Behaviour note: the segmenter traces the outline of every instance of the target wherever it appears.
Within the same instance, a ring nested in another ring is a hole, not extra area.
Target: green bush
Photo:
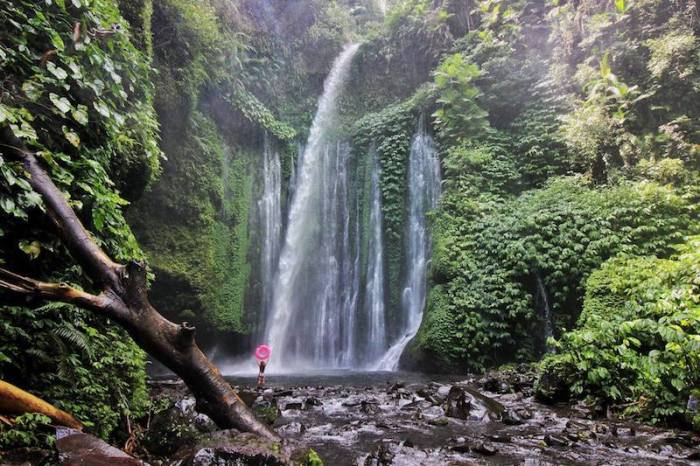
[[[542,374],[537,388],[541,396],[550,397],[569,394],[578,398],[585,398],[603,405],[615,407],[627,416],[634,416],[656,423],[685,421],[700,429],[700,416],[686,411],[687,398],[700,389],[700,238],[696,236],[678,248],[678,252],[670,259],[623,256],[609,260],[587,280],[584,307],[576,329],[564,334],[556,344],[557,354],[547,355],[542,364]]]
[[[448,352],[453,367],[481,370],[488,366],[512,360],[531,360],[544,350],[544,325],[542,308],[536,305],[541,298],[536,281],[540,277],[550,302],[555,335],[563,328],[572,328],[581,309],[585,279],[607,259],[619,253],[667,256],[673,252],[672,245],[682,240],[685,234],[698,231],[697,212],[694,199],[671,187],[649,182],[625,182],[602,189],[590,186],[584,179],[576,177],[551,180],[544,189],[529,191],[517,197],[509,196],[501,187],[513,186],[515,179],[505,151],[499,155],[499,147],[452,150],[445,160],[447,180],[443,200],[434,217],[433,281],[441,290],[431,294],[425,318],[417,339],[418,347],[433,355],[445,350],[445,340],[450,342]],[[449,173],[454,166],[460,175]],[[493,190],[479,195],[482,189]]]
[[[107,439],[119,427],[123,427],[127,418],[133,421],[143,415],[148,404],[145,369],[146,357],[125,332],[103,318],[66,304],[47,304],[36,309],[5,306],[0,324],[3,337],[0,347],[0,378],[31,392],[73,415],[95,434]]]

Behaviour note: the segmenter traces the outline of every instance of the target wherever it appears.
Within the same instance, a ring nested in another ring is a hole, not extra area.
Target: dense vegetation
[[[683,418],[686,400],[697,387],[696,368],[698,309],[690,289],[686,298],[678,298],[678,290],[690,286],[689,277],[671,273],[655,289],[631,301],[656,312],[627,307],[609,327],[612,311],[600,295],[618,293],[600,285],[602,270],[619,281],[641,282],[636,261],[659,268],[669,260],[693,261],[687,254],[673,255],[699,229],[697,203],[699,65],[696,41],[698,16],[693,3],[639,2],[588,2],[547,5],[530,2],[481,2],[460,25],[457,2],[446,2],[437,9],[428,2],[402,2],[388,21],[390,35],[442,30],[454,37],[446,48],[443,35],[429,43],[441,51],[440,63],[432,71],[433,119],[442,150],[445,185],[443,200],[433,219],[434,231],[433,284],[423,325],[404,361],[409,367],[445,370],[480,370],[503,362],[535,360],[550,346],[556,353],[545,357],[545,379],[571,389],[566,394],[589,397],[605,405],[633,406],[625,412],[660,422]],[[629,363],[619,347],[624,335],[607,336],[611,329],[637,329],[638,319],[645,319],[644,330],[634,330],[635,363]],[[629,378],[618,378],[611,366],[623,366]],[[657,304],[681,299],[683,306]],[[670,354],[683,354],[687,362],[681,363]],[[663,357],[676,361],[664,370]],[[663,380],[664,388],[652,388],[651,383]],[[591,303],[590,293],[598,294],[597,306]],[[544,341],[550,335],[562,341]]]
[[[137,197],[159,172],[160,155],[155,117],[151,106],[152,88],[148,58],[126,38],[127,24],[120,16],[116,2],[5,2],[0,3],[2,22],[2,101],[0,105],[0,123],[8,126],[27,146],[39,152],[53,179],[70,199],[71,203],[102,246],[118,259],[144,257],[124,219],[125,196]],[[127,336],[108,322],[68,305],[46,305],[33,309],[20,306],[21,302],[3,300],[1,321],[2,337],[0,344],[0,378],[29,388],[84,420],[90,429],[106,437],[126,419],[143,415],[147,401],[145,385],[145,355]],[[22,164],[0,158],[0,247],[2,263],[36,278],[87,285],[91,282],[51,231],[50,221],[44,216],[41,198],[27,183]],[[39,439],[20,435],[3,425],[1,444],[30,444]],[[26,419],[31,426],[42,419]]]
[[[604,332],[598,320],[585,317],[593,312],[585,299],[597,274],[626,260],[669,260],[699,227],[697,204],[699,85],[696,6],[691,2],[591,2],[546,4],[537,2],[479,2],[475,8],[461,1],[399,1],[389,13],[383,29],[364,46],[357,61],[355,89],[362,103],[372,98],[377,106],[355,126],[356,146],[375,144],[383,162],[383,195],[389,265],[390,293],[398,289],[403,266],[392,254],[399,256],[404,229],[405,167],[409,135],[419,114],[430,113],[442,153],[444,194],[433,220],[434,247],[430,297],[421,330],[402,360],[405,367],[449,371],[479,371],[504,362],[536,360],[549,349],[557,353],[545,358],[547,380],[563,377],[562,387],[589,375],[598,389],[576,385],[567,395],[588,396],[604,405],[645,406],[625,411],[657,421],[680,420],[690,393],[697,388],[691,363],[681,364],[668,391],[644,395],[639,381],[635,392],[613,375],[598,377],[593,364],[577,363],[583,351],[587,362],[595,361],[615,349],[611,340],[588,337],[600,347],[586,348],[571,330],[583,325],[587,332]],[[678,338],[697,343],[697,312],[668,307],[657,321],[683,319]],[[663,380],[650,361],[634,365],[634,376],[641,380]],[[639,352],[667,351],[667,337],[639,344]],[[615,273],[633,273],[628,265]],[[625,317],[630,320],[643,317],[632,312]],[[666,300],[676,295],[668,288]],[[609,356],[611,366],[621,361]]]
[[[235,348],[254,330],[260,300],[254,206],[259,187],[260,152],[266,136],[282,154],[283,179],[288,179],[298,143],[304,141],[324,78],[336,53],[350,40],[362,40],[343,105],[344,131],[358,160],[375,149],[380,157],[389,316],[396,320],[403,276],[411,265],[404,263],[406,164],[412,135],[421,115],[428,120],[439,146],[444,178],[443,199],[431,218],[434,245],[429,298],[421,329],[402,359],[404,367],[430,371],[481,371],[501,363],[542,361],[538,392],[545,399],[581,398],[650,421],[700,425],[685,408],[689,395],[700,397],[700,279],[698,189],[700,161],[700,23],[696,2],[663,0],[552,2],[525,0],[396,0],[384,18],[377,15],[376,2],[307,0],[297,2],[148,0],[0,0],[0,123],[40,155],[45,166],[102,247],[117,260],[149,258],[154,301],[175,320],[195,322],[203,333],[223,333]],[[97,435],[124,439],[133,420],[147,413],[146,355],[112,323],[69,305],[29,305],[1,295],[0,378],[22,386],[76,415]],[[53,233],[39,195],[29,187],[22,165],[0,156],[0,264],[30,276],[89,288],[91,282]],[[29,414],[18,421],[22,429],[0,431],[0,448],[52,441],[39,433],[48,420]]]

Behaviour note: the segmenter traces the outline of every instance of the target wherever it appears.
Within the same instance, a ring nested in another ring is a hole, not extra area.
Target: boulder
[[[253,434],[239,432],[235,430],[224,430],[211,433],[201,438],[195,446],[182,448],[175,456],[172,466],[219,466],[223,465],[252,466],[264,465],[269,466],[289,466],[293,464],[289,456],[283,452],[280,444],[263,439]]]
[[[56,430],[56,447],[58,451],[58,461],[61,466],[96,466],[113,465],[136,466],[143,466],[147,464],[110,445],[98,438],[71,428],[59,427]]]
[[[469,419],[472,408],[472,397],[464,391],[461,387],[453,386],[449,392],[445,404],[445,416],[461,419]]]

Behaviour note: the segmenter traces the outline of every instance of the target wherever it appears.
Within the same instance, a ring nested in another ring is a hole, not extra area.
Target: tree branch
[[[26,296],[30,298],[51,301],[58,301],[76,305],[88,309],[104,313],[111,317],[118,319],[121,313],[119,309],[111,305],[112,301],[108,297],[103,294],[96,296],[63,283],[52,283],[44,282],[16,274],[4,268],[0,268],[0,288],[15,294]]]

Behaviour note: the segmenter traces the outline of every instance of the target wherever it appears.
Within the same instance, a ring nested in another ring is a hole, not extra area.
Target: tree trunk
[[[69,413],[61,410],[41,399],[9,383],[0,380],[0,412],[4,414],[20,415],[26,413],[39,413],[48,417],[57,424],[79,430],[83,430],[83,425]]]
[[[101,250],[35,156],[14,135],[6,126],[0,133],[3,155],[22,161],[29,176],[28,180],[33,189],[43,197],[47,212],[57,229],[59,235],[77,261],[95,280],[95,284],[103,291],[97,296],[63,284],[46,283],[17,275],[0,268],[0,289],[44,300],[69,302],[107,316],[126,329],[138,345],[180,377],[192,391],[196,399],[198,411],[208,415],[222,428],[233,428],[257,434],[272,440],[279,440],[278,435],[255,417],[218,370],[195,344],[195,329],[185,322],[179,325],[165,319],[150,303],[147,295],[146,264],[135,262],[124,265],[115,263]]]

